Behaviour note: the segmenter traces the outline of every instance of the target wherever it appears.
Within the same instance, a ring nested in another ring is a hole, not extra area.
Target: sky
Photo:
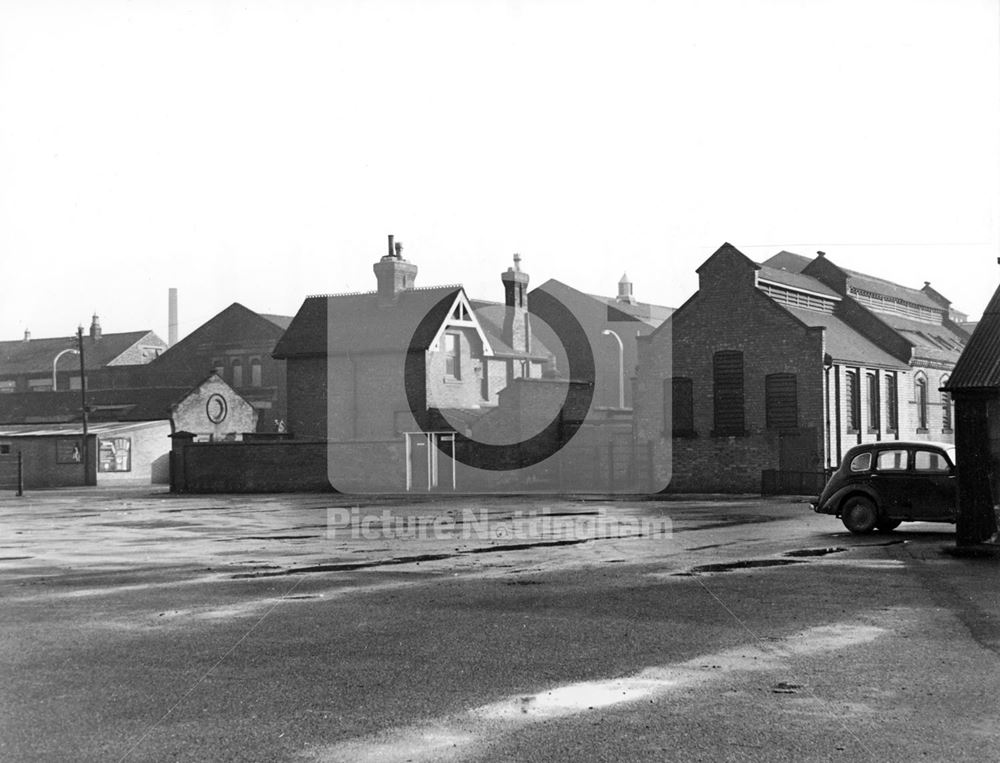
[[[419,0],[275,0],[5,0],[0,3],[0,339],[70,335],[96,311],[106,332],[150,329],[167,338],[167,288],[178,287],[181,337],[235,301],[259,312],[293,315],[306,295],[374,289],[373,267],[393,233],[418,269],[417,286],[462,283],[472,298],[502,300],[501,274],[518,252],[534,286],[554,277],[586,292],[612,295],[627,271],[639,300],[678,307],[697,289],[696,268],[725,241],[759,262],[783,249],[811,256],[820,249],[836,264],[919,288],[927,280],[959,309],[977,317],[1000,281],[1000,14],[996,0],[655,0]]]

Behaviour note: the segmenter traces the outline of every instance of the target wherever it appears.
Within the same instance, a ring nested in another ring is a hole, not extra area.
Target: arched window
[[[868,427],[870,431],[876,431],[880,429],[881,422],[880,417],[880,410],[881,406],[878,376],[877,372],[868,372],[867,377],[868,413]]]
[[[232,379],[231,383],[234,388],[238,388],[243,386],[243,369],[242,360],[237,357],[232,359],[231,366]]]
[[[928,385],[926,376],[920,374],[915,380],[915,401],[917,408],[917,418],[918,430],[922,430],[926,431],[928,427]]]
[[[895,432],[898,428],[898,404],[897,381],[895,372],[887,372],[886,379],[886,405],[887,425],[888,431]]]
[[[858,370],[847,370],[845,378],[845,389],[846,411],[847,415],[846,420],[848,431],[855,432],[859,430],[861,425],[860,416],[860,389],[858,376],[859,376]]]
[[[261,358],[255,357],[250,360],[250,384],[254,387],[262,387],[262,367]]]

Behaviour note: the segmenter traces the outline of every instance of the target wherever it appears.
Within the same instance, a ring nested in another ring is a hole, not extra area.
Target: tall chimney
[[[168,347],[172,347],[176,344],[178,337],[178,292],[176,287],[170,287],[168,290]]]
[[[92,317],[92,321],[89,332],[91,340],[96,341],[100,340],[102,332],[98,316],[95,312]]]
[[[529,352],[531,347],[529,321],[527,309],[527,287],[529,280],[529,275],[520,269],[521,258],[519,254],[513,254],[514,265],[501,274],[501,279],[504,285],[506,310],[502,330],[502,338],[509,346],[517,352]]]
[[[31,335],[30,330],[26,329],[25,328],[24,335],[24,340],[22,341],[29,342],[31,339]]]
[[[416,275],[418,270],[417,266],[402,258],[402,244],[398,242],[393,243],[393,236],[389,235],[389,242],[390,252],[373,265],[373,270],[376,276],[378,302],[380,306],[391,306],[396,302],[400,293],[413,289]]]

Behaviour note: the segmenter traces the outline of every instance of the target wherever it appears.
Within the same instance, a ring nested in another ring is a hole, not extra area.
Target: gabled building
[[[447,454],[455,432],[467,432],[476,418],[498,404],[498,394],[515,378],[541,378],[545,359],[533,351],[527,311],[527,274],[520,270],[519,261],[500,276],[505,290],[505,305],[481,304],[489,334],[461,285],[415,288],[417,266],[405,259],[390,237],[390,252],[373,265],[378,287],[374,292],[312,296],[306,299],[272,354],[286,363],[288,386],[288,428],[297,440],[326,441],[330,451],[330,483],[339,490],[401,491],[421,484],[429,488],[455,486],[458,468]],[[414,410],[429,411],[431,425],[416,420]]]
[[[23,339],[0,342],[0,393],[35,392],[53,391],[53,378],[55,374],[56,390],[80,389],[80,362],[78,354],[78,340],[76,336],[44,338],[33,338],[27,330]],[[141,374],[144,367],[167,349],[166,343],[150,330],[115,333],[103,333],[98,316],[94,314],[89,330],[83,335],[84,363],[88,386],[95,389],[119,386],[132,386],[134,376]]]
[[[674,310],[668,307],[637,301],[634,295],[634,285],[624,273],[618,284],[618,295],[613,297],[588,294],[555,279],[550,279],[535,289],[532,294],[543,292],[550,295],[566,306],[581,325],[589,340],[595,361],[595,383],[593,405],[598,408],[615,409],[632,407],[633,385],[637,360],[637,338],[649,334],[666,320]],[[557,340],[551,328],[542,323],[534,325],[534,335],[550,348],[555,357],[555,365],[559,372],[565,373],[567,366],[566,351]]]
[[[653,447],[657,481],[671,480],[676,490],[757,491],[766,472],[776,488],[813,493],[821,483],[824,469],[834,468],[851,444],[885,439],[949,440],[952,435],[951,400],[936,393],[955,363],[967,335],[951,318],[950,307],[925,292],[837,267],[822,254],[811,260],[785,251],[759,265],[726,243],[699,268],[699,290],[648,338],[640,338],[635,429],[638,445]]]
[[[284,362],[272,356],[275,346],[291,322],[291,317],[256,313],[239,303],[233,303],[156,357],[145,370],[142,384],[152,387],[193,385],[211,372],[215,373],[256,409],[259,430],[263,432],[272,432],[281,429],[287,417]]]

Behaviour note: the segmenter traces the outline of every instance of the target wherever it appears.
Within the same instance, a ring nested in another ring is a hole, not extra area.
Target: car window
[[[900,450],[888,450],[880,452],[877,459],[877,469],[880,471],[903,471],[907,470],[908,452],[904,449]]]
[[[920,471],[943,472],[949,471],[950,467],[943,454],[934,451],[922,450],[915,451],[915,470]]]
[[[866,453],[862,453],[854,457],[850,464],[850,471],[855,472],[866,471],[871,468],[872,454],[868,452]]]

